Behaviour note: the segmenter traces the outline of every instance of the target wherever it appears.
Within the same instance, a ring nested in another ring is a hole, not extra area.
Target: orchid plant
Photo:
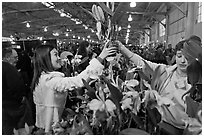
[[[141,78],[141,80],[135,79],[124,80],[120,79],[118,74],[114,73],[113,66],[117,66],[120,71],[121,67],[120,59],[122,58],[121,54],[117,54],[116,56],[109,60],[109,66],[103,70],[103,73],[97,74],[94,72],[88,72],[92,80],[88,83],[84,79],[83,82],[86,88],[84,94],[79,96],[79,95],[72,97],[80,100],[76,105],[71,108],[66,108],[61,122],[57,123],[53,123],[53,134],[85,135],[124,134],[147,134],[147,129],[146,108],[148,104],[151,107],[157,107],[158,109],[164,104],[170,104],[174,105],[172,101],[166,98],[161,97],[156,91],[152,89],[150,84],[145,80]],[[92,12],[89,12],[96,20],[97,35],[99,39],[106,44],[114,39],[115,33],[117,30],[117,25],[110,23],[113,21],[114,11],[114,2],[108,2],[106,4],[98,2],[100,6],[93,5]],[[79,56],[76,56],[72,63],[77,65],[81,60]],[[141,70],[141,68],[135,68],[130,70],[126,73],[134,73]],[[108,14],[104,14],[103,10],[107,13]],[[105,75],[105,71],[107,75],[109,76]]]

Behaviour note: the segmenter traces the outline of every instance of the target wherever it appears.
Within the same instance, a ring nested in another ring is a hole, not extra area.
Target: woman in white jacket
[[[42,45],[36,49],[34,57],[34,75],[32,83],[33,96],[34,102],[36,106],[36,126],[45,130],[45,133],[49,133],[51,131],[51,127],[54,122],[59,122],[62,113],[64,109],[65,104],[67,95],[67,91],[73,90],[73,89],[84,86],[81,79],[88,80],[90,76],[94,74],[97,75],[101,74],[104,67],[101,63],[106,57],[115,53],[117,49],[113,47],[111,48],[106,48],[106,44],[103,50],[96,60],[96,58],[92,59],[86,69],[77,76],[73,77],[65,77],[63,73],[54,70],[61,68],[60,61],[60,57],[58,56],[58,52],[54,47],[46,45]]]

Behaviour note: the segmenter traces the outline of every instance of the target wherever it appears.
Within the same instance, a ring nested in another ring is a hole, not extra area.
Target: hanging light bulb
[[[131,13],[128,18],[128,21],[132,21],[132,18]]]
[[[131,27],[129,23],[128,28],[132,28]]]
[[[44,31],[47,32],[47,27],[44,27]]]
[[[127,33],[131,32],[130,31],[130,29],[127,29]]]
[[[122,29],[121,26],[118,28],[118,32],[119,31]]]
[[[61,17],[65,17],[67,15],[63,12],[61,12],[60,15]]]
[[[130,5],[130,7],[136,7],[136,2],[131,2]]]
[[[28,28],[30,28],[30,25],[28,21],[26,24],[27,29]]]
[[[126,44],[128,44],[128,40],[130,39],[126,39]]]

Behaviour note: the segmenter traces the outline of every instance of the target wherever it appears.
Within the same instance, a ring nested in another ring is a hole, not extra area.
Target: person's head
[[[200,62],[202,65],[202,50],[201,41],[200,41],[194,37],[191,36],[191,37],[184,42],[184,46],[183,51],[184,56],[186,57],[189,63],[190,63],[196,60]]]
[[[60,58],[63,59],[70,59],[74,56],[73,55],[72,53],[67,51],[63,51],[60,55]]]
[[[32,85],[32,89],[34,89],[34,88],[38,82],[40,76],[42,72],[48,73],[58,69],[61,67],[60,61],[60,57],[58,56],[58,52],[53,46],[49,45],[42,45],[38,47],[37,47],[34,54],[34,73]]]
[[[188,64],[188,62],[186,58],[183,54],[182,49],[183,51],[183,45],[185,41],[184,39],[184,41],[180,41],[180,42],[176,44],[175,49],[175,54],[176,58],[174,59],[176,59],[177,69],[178,69],[183,72],[187,72],[186,71]]]
[[[3,61],[7,62],[14,66],[16,66],[16,65],[18,61],[18,55],[15,49],[9,48],[4,48],[2,51],[2,55]]]
[[[201,44],[201,38],[195,35],[194,35],[190,36],[189,40],[190,39],[199,44]]]
[[[68,63],[68,64],[71,64],[71,61],[73,57],[73,54],[72,53],[67,51],[63,51],[60,55],[60,56],[62,63],[61,65],[63,66]],[[66,61],[67,63],[65,63]]]
[[[202,81],[202,52],[201,41],[199,41],[199,38],[192,36],[184,42],[184,46],[183,51],[184,56],[185,56],[189,63],[189,65],[187,69],[188,79],[189,83],[193,84],[192,85],[198,82],[198,81]]]
[[[172,44],[168,44],[168,49],[172,49]]]
[[[78,53],[80,56],[81,54],[83,58],[84,57],[88,56],[88,52],[90,48],[90,46],[89,42],[85,41],[84,41],[79,44]]]
[[[58,69],[61,67],[60,62],[60,57],[58,55],[58,51],[53,46],[49,45],[42,45],[38,47],[35,52],[34,58],[34,62],[35,64],[33,65],[36,65],[36,69],[39,69],[46,72],[50,72]]]

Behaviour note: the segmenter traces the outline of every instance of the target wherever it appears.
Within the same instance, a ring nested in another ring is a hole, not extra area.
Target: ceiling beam
[[[39,11],[52,10],[49,8],[41,8],[39,9],[29,9],[19,10],[15,10],[1,13],[3,14],[1,15],[8,14],[19,13],[20,12],[25,13],[30,12]]]
[[[149,16],[154,15],[164,15],[164,16],[168,13],[166,12],[126,12],[127,14],[138,15],[151,15]]]
[[[175,3],[171,2],[169,3],[175,7],[184,14],[185,17],[186,15],[186,13]]]

